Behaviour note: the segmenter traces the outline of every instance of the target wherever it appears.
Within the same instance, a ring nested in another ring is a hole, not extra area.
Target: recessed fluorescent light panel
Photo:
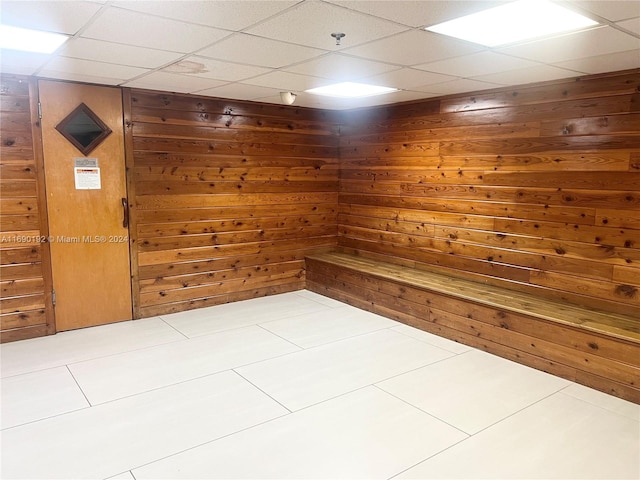
[[[0,48],[7,49],[31,52],[48,54],[52,53],[60,47],[68,38],[68,36],[54,33],[33,30],[4,25],[0,25]]]
[[[350,82],[344,82],[336,84],[321,87],[315,88],[305,91],[308,93],[325,96],[341,98],[358,98],[379,95],[398,91],[398,89],[386,87]]]
[[[598,22],[546,0],[520,0],[425,28],[425,30],[450,36],[486,46],[493,47],[544,36],[566,32],[597,25]]]

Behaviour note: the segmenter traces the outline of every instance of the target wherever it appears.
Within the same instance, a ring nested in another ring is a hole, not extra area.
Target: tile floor
[[[640,479],[640,406],[412,328],[307,291],[302,291],[153,318],[63,333],[1,346],[1,479],[184,479],[189,478],[402,479]]]

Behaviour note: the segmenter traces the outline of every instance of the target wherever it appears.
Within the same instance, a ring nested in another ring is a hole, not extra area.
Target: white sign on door
[[[78,190],[101,190],[101,182],[100,169],[98,166],[98,162],[97,158],[75,158],[74,161],[75,165],[74,168],[75,188]]]

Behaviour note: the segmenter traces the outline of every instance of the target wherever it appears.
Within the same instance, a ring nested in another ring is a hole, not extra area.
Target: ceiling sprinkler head
[[[340,46],[341,44],[341,39],[347,35],[344,33],[338,32],[334,32],[336,33],[331,33],[331,36],[336,39],[336,46]]]

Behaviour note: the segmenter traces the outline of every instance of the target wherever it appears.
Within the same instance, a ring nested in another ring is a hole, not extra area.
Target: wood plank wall
[[[37,172],[40,167],[36,160],[32,130],[32,109],[34,105],[31,101],[29,78],[12,75],[1,75],[0,80],[0,287],[0,338],[3,342],[41,336],[54,331],[50,290],[51,286],[47,272],[48,244],[42,241],[47,237],[46,223],[42,224],[42,218],[43,185],[39,183]]]
[[[124,89],[135,308],[137,318],[304,288],[304,255],[335,246],[460,276],[622,313],[640,313],[640,70],[535,85],[343,113]],[[34,88],[26,77],[6,75],[2,78],[1,105],[1,263],[3,341],[54,332],[53,320],[46,321],[51,298],[47,288],[47,244],[37,241],[47,235],[43,184],[39,186],[37,135],[33,136]]]
[[[358,250],[389,261],[414,262],[420,267],[434,268],[459,276],[616,312],[640,315],[640,70],[636,70],[467,95],[452,96],[428,101],[348,112],[340,139],[341,172],[340,179],[339,245],[346,250]]]
[[[135,314],[139,318],[305,288],[304,257],[308,253],[336,246],[337,241],[338,161],[338,127],[335,114],[318,110],[134,90],[125,92],[125,107],[132,243]]]

